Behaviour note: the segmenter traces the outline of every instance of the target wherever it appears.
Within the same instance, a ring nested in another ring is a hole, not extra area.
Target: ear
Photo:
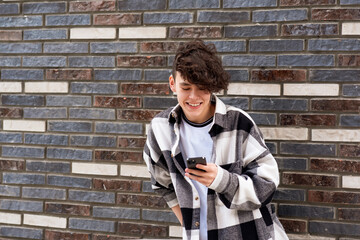
[[[175,93],[176,93],[175,79],[174,79],[173,75],[170,75],[169,80],[169,85],[171,90]]]

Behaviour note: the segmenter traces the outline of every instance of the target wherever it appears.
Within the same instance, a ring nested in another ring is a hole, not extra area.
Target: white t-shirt
[[[180,148],[182,152],[184,160],[191,157],[206,157],[207,162],[211,162],[213,143],[209,131],[212,125],[213,118],[211,118],[205,122],[201,124],[191,123],[184,115],[180,124]],[[200,202],[200,240],[207,240],[207,194],[208,188],[200,183],[194,180],[192,181],[199,194]]]

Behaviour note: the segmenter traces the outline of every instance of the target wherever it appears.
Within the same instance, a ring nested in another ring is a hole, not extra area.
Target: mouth
[[[192,107],[197,107],[201,105],[201,103],[186,103]]]

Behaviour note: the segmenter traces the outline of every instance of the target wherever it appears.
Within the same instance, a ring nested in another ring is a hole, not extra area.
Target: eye
[[[182,88],[182,90],[186,91],[190,90],[190,88]]]

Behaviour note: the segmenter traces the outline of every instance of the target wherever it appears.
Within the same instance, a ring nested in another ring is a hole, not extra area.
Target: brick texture
[[[189,39],[198,38],[215,45],[226,70],[231,76],[229,90],[221,92],[220,96],[226,103],[246,110],[263,131],[267,144],[279,164],[280,185],[274,196],[273,207],[292,240],[354,240],[359,238],[360,214],[359,208],[360,146],[359,132],[360,86],[360,15],[359,0],[151,0],[96,0],[18,1],[9,0],[0,2],[0,224],[0,239],[57,239],[80,240],[159,239],[179,238],[181,234],[179,223],[164,201],[153,192],[142,154],[149,122],[160,111],[176,104],[176,97],[167,86],[176,49]]]

